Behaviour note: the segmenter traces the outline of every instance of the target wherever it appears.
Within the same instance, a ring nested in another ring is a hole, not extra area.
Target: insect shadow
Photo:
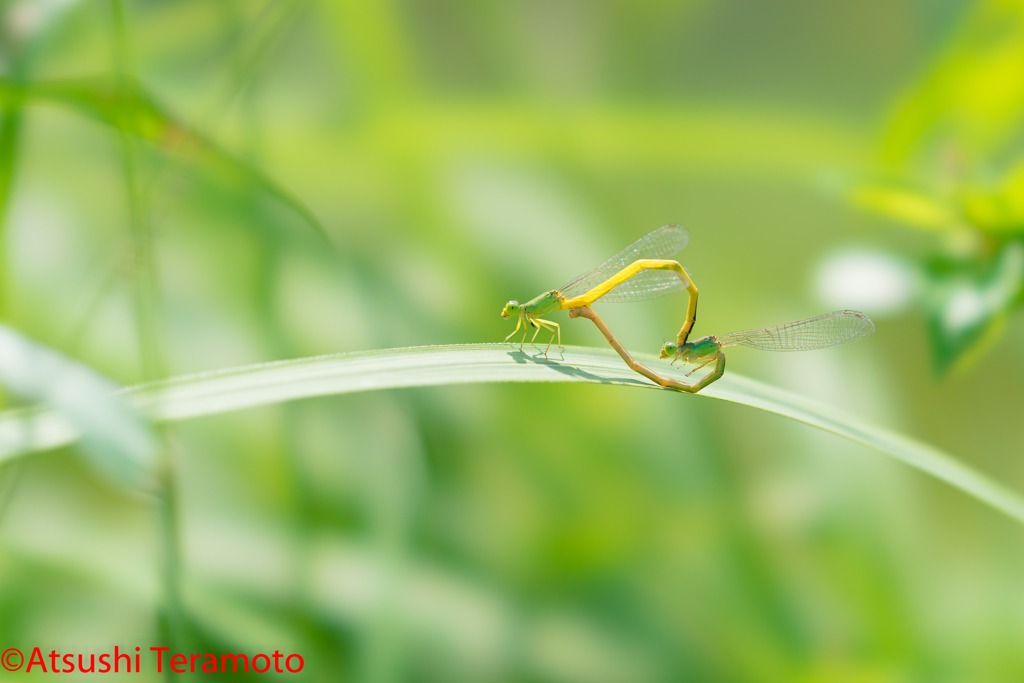
[[[521,350],[517,349],[508,352],[509,356],[516,362],[520,364],[531,363],[546,366],[559,373],[593,382],[604,384],[630,384],[645,385],[645,382],[629,377],[606,377],[593,374],[573,365],[559,362],[547,358],[541,353],[534,355],[530,355]]]

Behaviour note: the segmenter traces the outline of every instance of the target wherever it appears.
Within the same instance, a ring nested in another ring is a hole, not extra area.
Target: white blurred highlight
[[[30,37],[42,30],[63,11],[78,2],[78,0],[24,0],[9,5],[6,12],[5,21],[8,31],[18,37]]]
[[[827,257],[818,268],[815,279],[815,291],[820,300],[832,309],[856,309],[874,316],[891,316],[900,313],[912,302],[918,291],[918,279],[915,271],[902,260],[887,254],[863,250],[848,250]]]
[[[1006,308],[1016,299],[1024,285],[1024,245],[1016,242],[1011,242],[1005,246],[1000,255],[995,279],[990,283],[982,287],[966,280],[958,284],[952,292],[942,318],[943,327],[948,334],[959,334],[971,327],[982,324]]]
[[[969,286],[962,286],[953,294],[942,318],[943,326],[947,333],[953,334],[978,323],[986,314],[987,305],[985,299],[974,289]]]

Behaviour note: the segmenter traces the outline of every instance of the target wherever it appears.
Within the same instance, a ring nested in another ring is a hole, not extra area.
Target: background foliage
[[[511,328],[497,316],[503,303],[553,288],[661,223],[685,223],[692,236],[683,260],[702,292],[697,334],[770,324],[848,306],[874,315],[879,332],[862,346],[810,354],[729,353],[729,368],[825,400],[946,449],[1014,489],[1024,488],[1021,465],[1022,287],[1020,117],[1024,101],[1024,4],[871,0],[864,2],[524,2],[277,0],[25,0],[3,4],[0,98],[0,320],[9,329],[78,362],[61,392],[1,338],[4,372],[5,406],[66,398],[90,426],[118,410],[74,403],[82,387],[109,380],[128,385],[181,373],[337,351],[501,339]],[[296,651],[307,659],[306,679],[363,681],[1014,680],[1024,674],[1020,528],[967,498],[854,444],[736,406],[610,387],[485,385],[357,394],[264,408],[157,429],[133,423],[84,445],[0,466],[0,645],[91,652],[164,643],[183,651]],[[679,327],[683,302],[672,299],[601,312],[628,347],[653,351]],[[96,452],[159,462],[158,475],[140,494],[95,468]],[[604,344],[592,328],[560,317],[568,343]]]

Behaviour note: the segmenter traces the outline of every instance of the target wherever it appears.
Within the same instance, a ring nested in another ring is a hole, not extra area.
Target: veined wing
[[[644,270],[618,286],[602,297],[598,301],[604,303],[625,303],[661,297],[679,291],[685,291],[685,284],[675,272],[662,270]]]
[[[566,298],[573,298],[589,291],[637,260],[644,259],[668,259],[684,249],[688,243],[689,235],[687,230],[681,226],[669,225],[653,231],[622,250],[597,267],[582,274],[557,290]],[[601,302],[628,302],[658,297],[686,288],[675,272],[646,270],[642,271],[601,298]]]
[[[741,345],[762,350],[775,351],[797,351],[812,350],[855,343],[865,338],[874,332],[874,324],[870,318],[864,314],[856,311],[837,311],[802,320],[790,322],[766,328],[741,330],[717,338],[723,347]]]

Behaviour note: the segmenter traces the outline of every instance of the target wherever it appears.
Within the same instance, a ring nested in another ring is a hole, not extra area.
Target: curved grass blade
[[[129,402],[156,421],[176,421],[306,398],[373,390],[485,382],[583,382],[666,390],[631,372],[611,349],[566,346],[563,354],[547,359],[501,344],[482,344],[403,348],[343,354],[276,362],[193,375],[122,390]],[[1024,524],[1024,498],[939,449],[868,423],[841,410],[731,372],[695,396],[723,400],[769,411],[874,448],[945,482],[987,504]],[[25,451],[63,446],[80,438],[75,428],[48,411],[0,413],[0,463]],[[641,362],[657,364],[662,374],[682,380],[686,369],[675,368],[648,354],[635,354]],[[12,435],[21,435],[21,449],[11,450]],[[675,401],[697,400],[683,393]]]
[[[135,489],[151,487],[157,448],[156,439],[148,424],[128,403],[125,396],[116,391],[117,385],[90,368],[26,338],[9,328],[0,325],[0,386],[15,395],[50,407],[15,410],[5,414],[11,418],[0,420],[0,453],[13,453],[56,447],[67,443],[81,441],[88,460],[100,473],[119,485]]]

